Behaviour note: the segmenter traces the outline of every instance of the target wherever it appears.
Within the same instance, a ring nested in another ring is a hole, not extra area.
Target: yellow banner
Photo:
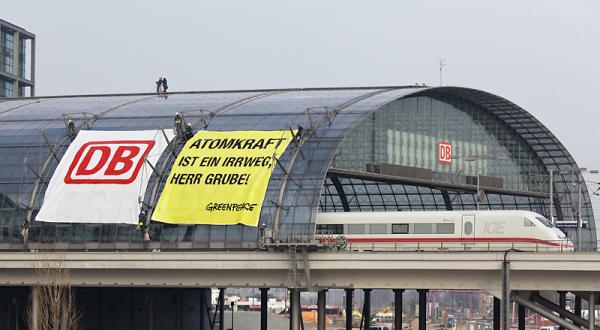
[[[293,137],[291,131],[233,131],[229,132],[199,131],[185,145],[175,162],[153,214],[152,220],[177,224],[206,224],[221,225],[242,224],[250,226],[257,226],[266,189],[276,161],[285,150]]]

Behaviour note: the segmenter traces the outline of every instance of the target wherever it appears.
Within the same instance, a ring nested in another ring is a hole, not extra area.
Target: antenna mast
[[[438,60],[439,70],[439,76],[440,74],[439,81],[439,86],[442,86],[443,82],[443,69],[446,65],[446,60],[444,59],[440,59]]]

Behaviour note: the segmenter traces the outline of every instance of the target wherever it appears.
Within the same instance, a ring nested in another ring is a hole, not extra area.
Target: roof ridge
[[[338,90],[359,90],[382,89],[393,89],[416,88],[428,88],[432,86],[416,85],[405,85],[403,86],[367,86],[345,87],[319,87],[297,88],[247,89],[221,90],[188,91],[170,92],[163,94],[158,94],[154,92],[134,93],[112,93],[90,94],[76,94],[58,95],[46,96],[24,97],[7,97],[2,99],[2,101],[9,101],[29,99],[67,98],[102,97],[137,96],[166,95],[206,94],[235,93],[248,92],[246,93],[255,92],[293,91],[325,91],[329,90],[333,91]]]

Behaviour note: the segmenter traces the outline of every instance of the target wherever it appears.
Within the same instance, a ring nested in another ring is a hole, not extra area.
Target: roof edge
[[[260,92],[293,91],[309,91],[340,90],[364,90],[387,89],[423,88],[424,89],[433,87],[432,86],[422,85],[401,85],[397,86],[365,86],[343,87],[313,87],[291,88],[276,88],[254,89],[215,90],[168,92],[163,94],[159,94],[154,92],[134,93],[111,93],[89,94],[79,94],[57,95],[45,96],[23,97],[9,97],[1,98],[0,101],[29,100],[42,99],[65,98],[106,97],[132,96],[173,95],[200,94],[238,93],[245,92]]]

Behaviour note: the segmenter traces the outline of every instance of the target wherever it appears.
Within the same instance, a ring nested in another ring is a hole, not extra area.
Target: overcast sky
[[[169,80],[170,91],[338,86],[402,85],[416,83],[439,84],[437,59],[445,58],[444,84],[477,88],[503,96],[528,110],[553,131],[583,167],[600,168],[600,128],[598,124],[600,97],[600,1],[541,1],[537,0],[469,1],[363,1],[341,0],[294,1],[278,0],[203,1],[63,0],[31,0],[27,1],[4,1],[0,10],[0,17],[37,34],[37,95],[152,92],[157,76],[165,74]]]

